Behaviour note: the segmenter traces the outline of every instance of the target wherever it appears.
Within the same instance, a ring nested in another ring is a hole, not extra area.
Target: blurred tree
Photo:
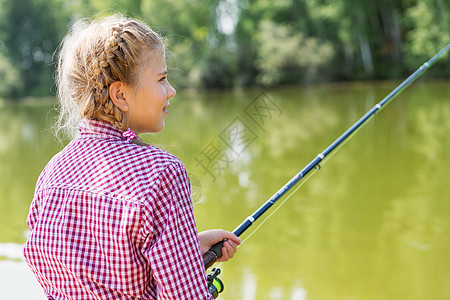
[[[0,78],[9,83],[1,89],[0,93],[18,96],[49,94],[53,81],[52,54],[71,23],[82,17],[111,14],[118,11],[132,17],[137,17],[148,23],[168,40],[168,60],[171,78],[176,87],[230,87],[238,85],[271,85],[340,80],[365,80],[403,77],[444,46],[450,42],[450,2],[442,0],[380,0],[370,1],[346,0],[282,0],[278,1],[258,0],[169,0],[165,1],[119,0],[112,4],[102,0],[76,0],[69,2],[61,0],[0,0]],[[441,64],[432,73],[441,76],[450,76],[449,65]]]
[[[405,33],[405,52],[409,69],[413,69],[417,67],[418,62],[422,61],[435,54],[436,50],[450,43],[450,2],[442,0],[405,0],[405,4],[408,5],[405,11],[405,17],[403,20]],[[450,75],[450,58],[447,58],[447,65],[442,64],[437,68],[441,68],[443,74]]]
[[[257,35],[257,44],[258,48],[256,64],[260,74],[257,82],[265,85],[275,84],[283,82],[292,83],[303,81],[309,82],[320,77],[319,71],[329,64],[334,54],[331,43],[322,43],[317,39],[313,37],[306,37],[300,32],[293,32],[292,28],[285,25],[277,25],[269,21],[265,21],[260,24],[260,29]]]
[[[22,83],[19,72],[17,67],[11,63],[10,58],[7,56],[8,54],[7,48],[5,43],[6,33],[4,30],[0,30],[0,82],[2,83],[0,86],[0,96],[6,97],[10,97],[18,93],[20,88],[22,87]],[[6,14],[4,10],[0,10],[0,20],[5,20]],[[0,6],[4,7],[3,6],[3,1],[0,1]]]
[[[0,30],[2,33],[2,39],[5,47],[4,52],[6,57],[10,59],[10,63],[16,67],[23,83],[23,89],[19,90],[14,90],[13,96],[36,95],[49,95],[53,81],[53,75],[52,55],[56,48],[62,37],[61,31],[60,27],[66,28],[62,19],[62,2],[38,0],[4,0],[2,4],[4,16],[0,22]]]
[[[230,73],[236,73],[228,67],[236,64],[228,63],[232,55],[225,46],[224,36],[218,30],[216,22],[216,7],[220,1],[190,0],[170,0],[163,3],[151,0],[143,5],[142,14],[146,16],[146,20],[157,30],[167,37],[170,42],[169,47],[170,53],[169,57],[175,84],[187,87],[229,86],[233,83],[229,81]]]
[[[19,93],[19,90],[23,87],[21,79],[19,75],[18,69],[14,67],[6,57],[0,52],[0,82],[2,83],[0,86],[0,95],[7,97],[13,96]]]

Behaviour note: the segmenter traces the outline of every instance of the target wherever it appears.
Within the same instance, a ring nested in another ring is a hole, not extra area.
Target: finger
[[[222,247],[222,256],[216,261],[221,262],[226,262],[229,258],[229,254],[227,249],[224,245],[224,247]]]
[[[234,255],[233,247],[231,246],[230,242],[226,241],[223,246],[222,251],[222,255],[220,259],[217,261],[221,262],[225,262],[232,258]]]
[[[236,242],[230,241],[229,242],[230,246],[232,247],[233,253],[236,253],[238,245],[239,244],[234,243]]]
[[[234,234],[234,233],[223,230],[222,233],[222,238],[225,239],[230,240],[239,245],[241,243],[241,239]]]
[[[226,250],[228,258],[229,259],[233,257],[235,252],[230,242],[228,241],[227,240],[224,244],[224,247]]]
[[[234,242],[230,240],[226,240],[228,241],[224,242],[224,247],[226,247],[227,251],[231,257],[230,258],[236,253],[238,245]]]

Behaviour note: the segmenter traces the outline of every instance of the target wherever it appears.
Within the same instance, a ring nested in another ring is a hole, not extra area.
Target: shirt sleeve
[[[41,173],[37,180],[35,189],[32,201],[29,208],[29,212],[27,218],[27,224],[31,232],[33,230],[39,216],[39,193],[41,184],[46,173],[46,169],[44,169]]]
[[[158,200],[154,198],[152,223],[155,228],[153,234],[151,246],[144,250],[144,254],[149,261],[153,279],[157,286],[158,299],[214,299],[207,289],[206,274],[203,264],[190,194],[190,185],[187,173],[183,164],[170,164],[162,173]]]
[[[38,196],[36,195],[34,195],[32,202],[30,205],[29,211],[26,222],[31,232],[33,230],[39,214],[38,200]]]

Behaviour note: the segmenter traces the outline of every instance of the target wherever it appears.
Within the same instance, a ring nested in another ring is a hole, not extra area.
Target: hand
[[[230,232],[220,229],[214,229],[205,231],[199,233],[198,236],[200,243],[201,250],[203,255],[215,244],[223,240],[226,240],[223,245],[221,258],[218,259],[217,262],[224,262],[232,258],[237,251],[237,247],[241,242],[240,238],[234,234]]]

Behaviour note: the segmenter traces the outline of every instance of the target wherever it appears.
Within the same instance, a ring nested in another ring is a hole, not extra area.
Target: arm
[[[163,172],[161,176],[161,186],[157,198],[152,200],[153,209],[151,222],[155,230],[150,246],[143,251],[149,262],[153,278],[157,286],[158,299],[213,299],[207,288],[206,273],[203,264],[190,195],[189,179],[182,163],[169,165]]]

